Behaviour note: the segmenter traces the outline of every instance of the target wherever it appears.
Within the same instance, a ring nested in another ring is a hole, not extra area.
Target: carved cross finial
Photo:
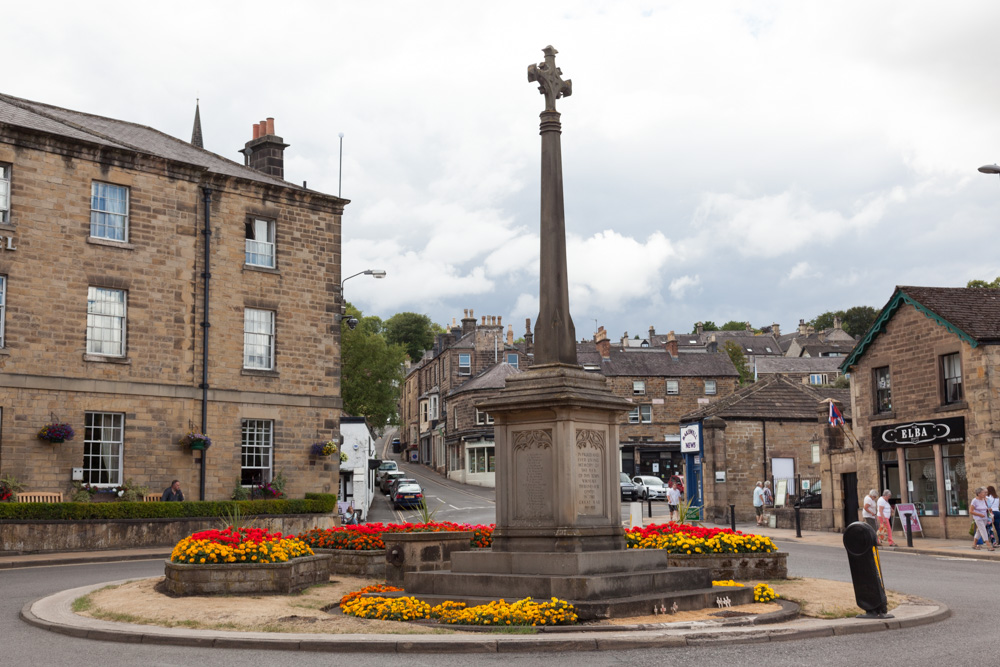
[[[556,99],[570,96],[572,92],[571,80],[565,80],[561,79],[562,72],[555,64],[555,55],[559,52],[550,45],[542,49],[546,57],[543,63],[528,65],[528,82],[539,82],[539,92],[545,96],[545,111],[556,111]]]

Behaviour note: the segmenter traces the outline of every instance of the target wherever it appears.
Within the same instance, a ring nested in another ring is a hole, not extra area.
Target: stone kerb
[[[314,549],[315,553],[329,556],[329,567],[331,576],[340,575],[349,575],[382,580],[386,575],[386,549],[372,550],[320,549]]]
[[[183,596],[233,594],[289,594],[298,592],[314,585],[328,582],[330,576],[329,555],[323,554],[297,558],[281,563],[253,564],[184,564],[165,561],[165,587],[171,594]]]
[[[694,567],[710,569],[712,580],[748,580],[787,579],[787,552],[773,552],[769,553],[708,554],[669,554],[669,567]]]
[[[390,533],[382,534],[386,545],[385,556],[385,579],[389,585],[403,585],[406,572],[418,572],[450,569],[452,552],[469,551],[473,531],[445,531],[440,532]]]

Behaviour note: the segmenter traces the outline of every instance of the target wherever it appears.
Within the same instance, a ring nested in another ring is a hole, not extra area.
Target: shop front
[[[965,416],[873,426],[871,430],[873,447],[877,455],[880,484],[879,492],[887,488],[892,494],[891,501],[894,505],[898,502],[914,504],[919,516],[929,518],[921,521],[926,537],[957,537],[968,529],[969,515],[968,504],[971,497],[965,460],[966,446]]]

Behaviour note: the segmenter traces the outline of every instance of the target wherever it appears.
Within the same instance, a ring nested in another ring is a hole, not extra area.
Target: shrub
[[[327,514],[335,511],[337,496],[332,494],[307,493],[305,499],[295,499],[240,501],[133,502],[88,503],[75,502],[53,503],[0,503],[0,520],[89,520],[172,518],[216,518],[238,507],[242,515]]]

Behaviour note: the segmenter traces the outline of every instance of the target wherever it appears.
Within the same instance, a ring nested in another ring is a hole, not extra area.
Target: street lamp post
[[[385,270],[377,269],[369,269],[353,274],[342,280],[340,284],[340,290],[341,303],[340,312],[337,317],[337,322],[342,321],[346,312],[346,302],[344,295],[343,285],[350,279],[362,275],[369,275],[376,279],[380,279],[385,278],[387,274]],[[352,317],[347,320],[349,328],[353,330],[357,326],[358,320]]]
[[[996,175],[1000,175],[1000,165],[994,164],[989,165],[985,165],[978,168],[978,171],[985,174]]]

